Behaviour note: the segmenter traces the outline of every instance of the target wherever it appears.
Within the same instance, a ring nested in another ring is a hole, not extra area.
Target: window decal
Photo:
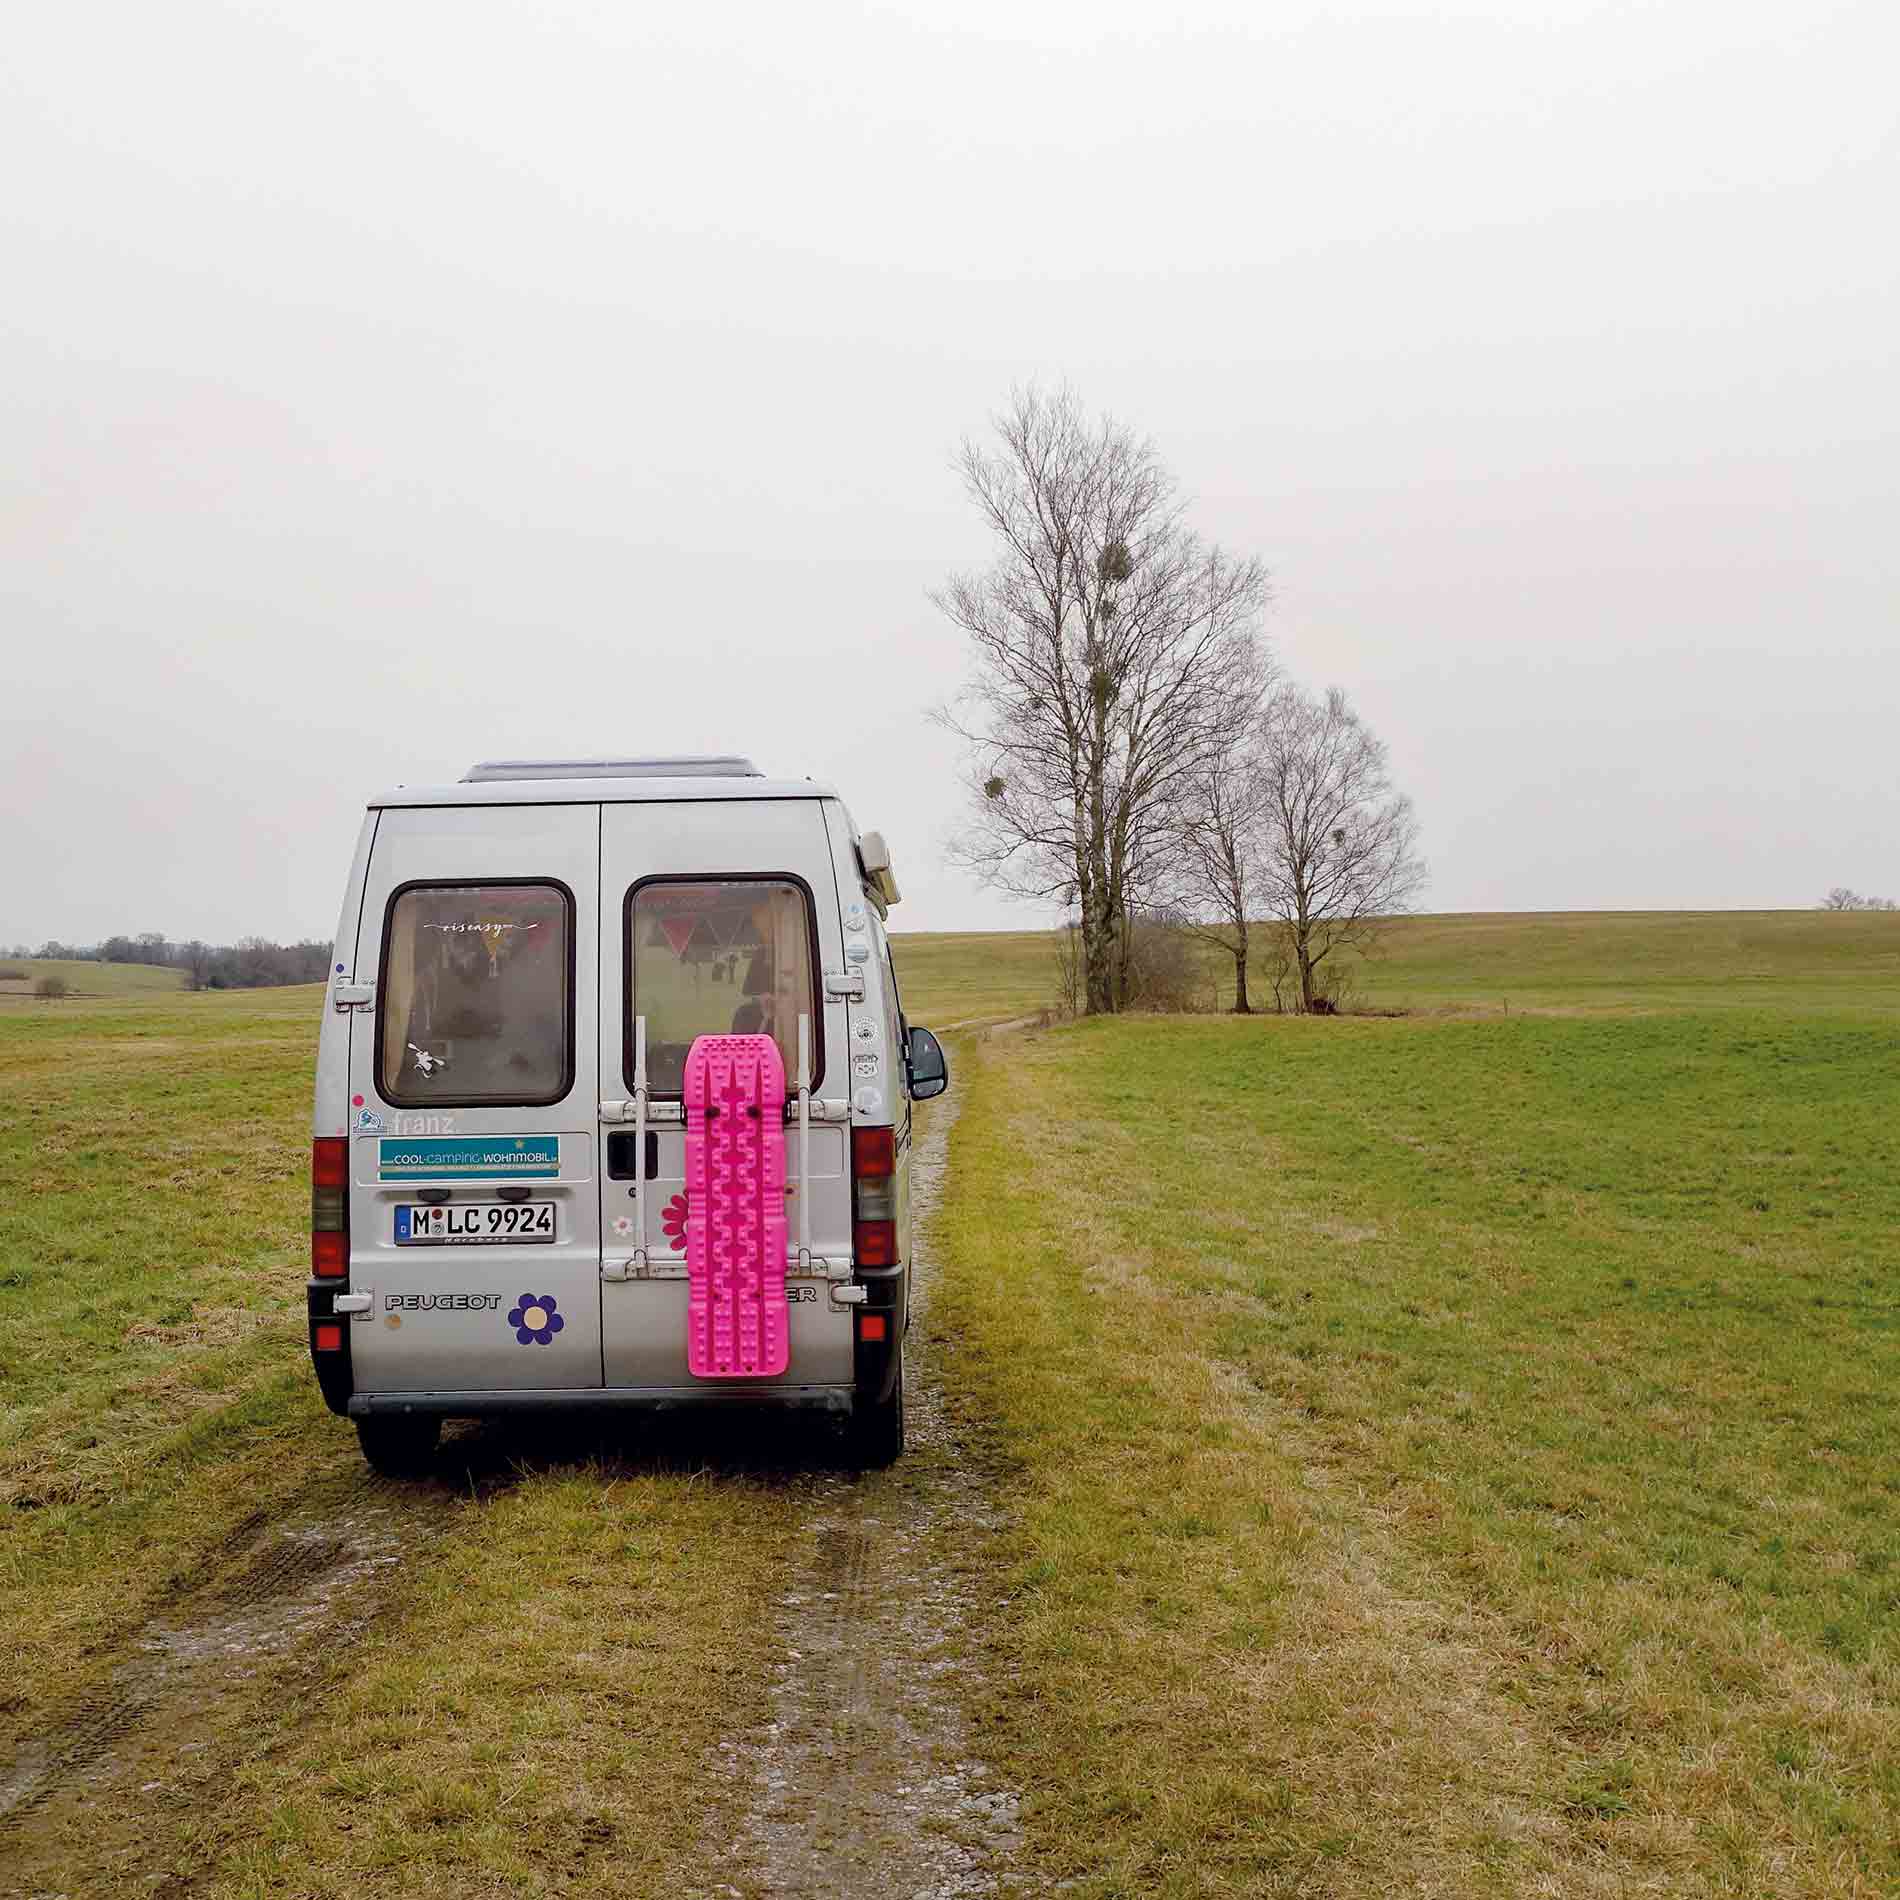
[[[543,927],[540,919],[518,920],[499,918],[487,918],[473,921],[453,922],[424,921],[421,928],[449,934],[478,934],[489,957],[489,974],[491,978],[499,978],[501,951],[508,945],[510,932],[535,930]]]
[[[573,1081],[574,902],[565,886],[552,879],[501,879],[483,883],[408,883],[393,892],[386,912],[378,993],[376,1071],[382,1097],[400,1107],[542,1106],[566,1097]]]

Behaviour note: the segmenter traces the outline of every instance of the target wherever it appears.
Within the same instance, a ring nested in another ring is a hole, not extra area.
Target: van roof
[[[836,790],[827,783],[809,779],[777,780],[757,776],[610,776],[576,772],[573,776],[474,779],[445,785],[398,786],[368,801],[369,809],[421,807],[629,802],[741,801],[838,798]]]

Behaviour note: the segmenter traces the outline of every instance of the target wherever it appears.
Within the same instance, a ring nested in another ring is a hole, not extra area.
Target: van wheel
[[[380,1475],[395,1478],[409,1478],[428,1474],[440,1435],[441,1419],[435,1415],[362,1417],[355,1421],[362,1454],[369,1465]]]
[[[884,1468],[892,1464],[903,1452],[905,1445],[904,1381],[902,1357],[900,1352],[897,1375],[889,1399],[880,1402],[861,1399],[854,1402],[847,1430],[847,1439],[851,1462],[861,1468]]]

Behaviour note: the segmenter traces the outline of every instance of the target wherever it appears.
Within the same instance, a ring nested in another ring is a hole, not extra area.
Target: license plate
[[[399,1245],[505,1243],[510,1242],[553,1242],[556,1237],[554,1202],[537,1202],[442,1205],[397,1205],[394,1210],[394,1241]]]

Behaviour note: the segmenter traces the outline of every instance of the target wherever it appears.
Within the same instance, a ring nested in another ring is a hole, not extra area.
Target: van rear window
[[[703,880],[655,879],[635,886],[628,899],[629,985],[625,1068],[632,1087],[634,1018],[646,1015],[649,1092],[679,1094],[690,1044],[701,1034],[766,1033],[778,1043],[788,1084],[796,1081],[799,1014],[812,1018],[813,1084],[822,1076],[822,1017],[816,992],[815,924],[809,892],[792,879],[751,877]]]
[[[399,1105],[544,1105],[564,1098],[572,1084],[572,898],[564,887],[550,882],[409,885],[394,893],[387,913],[379,992],[377,1066],[384,1099]]]

